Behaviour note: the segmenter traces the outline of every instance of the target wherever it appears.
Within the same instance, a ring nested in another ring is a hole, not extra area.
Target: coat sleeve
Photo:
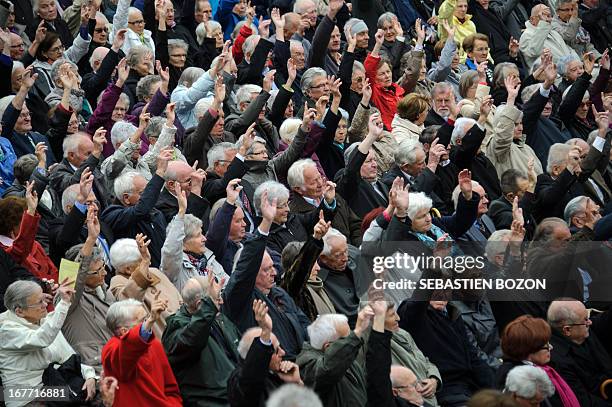
[[[88,39],[84,39],[80,34],[75,37],[73,44],[64,52],[64,57],[76,64],[86,55],[89,49],[89,45],[92,39],[92,38],[88,33]]]
[[[213,115],[209,109],[205,112],[203,117],[199,121],[195,131],[189,134],[184,141],[183,150],[189,164],[192,165],[197,160],[201,160],[204,153],[204,148],[205,142],[218,119],[218,114]]]
[[[30,350],[34,351],[43,349],[49,347],[55,340],[61,329],[67,315],[69,304],[62,300],[55,308],[54,312],[49,315],[38,329],[25,329],[20,325],[18,329],[12,329],[12,326],[8,326],[0,330],[0,349],[7,350]]]
[[[38,225],[41,218],[40,214],[30,215],[27,210],[23,212],[19,233],[14,241],[12,246],[7,250],[16,262],[22,264],[24,263],[26,259],[32,251],[38,228]]]
[[[533,29],[527,28],[520,37],[519,48],[522,54],[529,59],[535,59],[539,56],[547,38],[552,29],[552,25],[541,20],[536,28]]]
[[[293,263],[284,275],[281,283],[281,287],[286,290],[289,295],[297,302],[301,295],[310,276],[311,269],[318,258],[323,249],[323,244],[321,240],[317,240],[310,236],[309,236]]]
[[[228,203],[225,201],[217,213],[210,226],[206,235],[206,241],[205,246],[213,252],[216,258],[221,259],[223,258],[228,242],[232,219],[237,207]]]
[[[272,160],[277,176],[281,176],[286,174],[292,164],[302,157],[302,153],[306,144],[307,134],[300,127],[293,141],[286,150]]]
[[[119,339],[119,343],[115,346],[109,346],[103,360],[104,365],[111,367],[112,374],[121,382],[128,382],[134,379],[137,372],[136,367],[140,358],[148,349],[154,338],[154,333],[149,342],[145,342],[140,336],[139,332],[142,324],[138,324],[130,329],[126,334]]]
[[[82,256],[79,267],[75,285],[75,293],[74,295],[68,311],[68,315],[75,311],[79,304],[82,297],[85,286],[85,281],[87,277],[93,257],[92,255],[88,256]]]
[[[245,111],[241,113],[239,117],[229,122],[226,126],[226,130],[231,132],[236,135],[240,135],[244,133],[250,125],[256,121],[259,114],[266,104],[267,101],[271,95],[266,91],[262,90],[255,100],[249,104]]]
[[[327,50],[331,35],[335,26],[333,21],[326,15],[322,18],[317,27],[313,37],[309,54],[307,57],[307,61],[306,66],[310,68],[314,67],[325,68],[325,59],[327,54]]]
[[[511,153],[511,147],[513,142],[513,138],[515,123],[520,116],[520,111],[514,106],[506,106],[497,119],[497,122],[494,129],[494,133],[487,147],[487,153],[496,159],[493,162],[508,161]]]
[[[358,105],[349,128],[347,132],[347,136],[350,143],[363,140],[367,134],[368,123],[370,114],[370,110],[369,106],[365,108],[361,102]]]
[[[161,250],[161,262],[160,269],[168,278],[172,282],[176,285],[176,280],[182,269],[183,249],[183,241],[185,237],[184,228],[184,218],[177,214],[169,224],[166,238]]]
[[[119,54],[113,50],[111,48],[104,58],[98,70],[90,76],[89,75],[87,81],[84,80],[82,84],[82,89],[85,91],[87,98],[91,98],[96,99],[101,92],[105,89],[111,79],[112,74],[119,61]]]
[[[269,364],[274,350],[271,345],[264,345],[258,337],[253,339],[253,341],[243,364],[231,378],[228,383],[228,399],[232,407],[252,406],[262,400],[265,387],[265,383],[269,373]]]
[[[368,404],[371,406],[394,406],[395,404],[390,377],[391,365],[391,332],[387,331],[383,332],[372,331],[369,336],[366,357],[367,386]]]
[[[113,210],[109,215],[106,211],[102,214],[103,220],[109,224],[113,230],[120,230],[129,227],[140,220],[149,216],[157,201],[162,187],[164,183],[164,179],[155,174],[145,188],[138,202],[134,206]]]
[[[584,72],[569,89],[559,108],[558,115],[566,126],[572,122],[586,92],[590,85],[591,75],[586,72]]]
[[[163,149],[167,147],[174,147],[175,135],[177,131],[176,127],[169,128],[164,122],[159,138],[153,147],[143,156],[143,160],[146,164],[152,174],[156,172],[157,164],[157,158]]]

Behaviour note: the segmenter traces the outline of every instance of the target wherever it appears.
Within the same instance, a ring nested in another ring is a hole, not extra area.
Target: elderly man
[[[161,259],[161,251],[165,238],[165,231],[167,223],[163,213],[154,207],[160,194],[168,166],[168,161],[172,158],[171,150],[164,150],[158,158],[157,169],[154,175],[148,183],[140,174],[133,172],[126,173],[115,180],[114,193],[117,204],[111,205],[103,211],[101,219],[111,227],[116,238],[134,238],[138,233],[142,233],[150,239],[151,267],[159,267]]]
[[[337,75],[341,56],[340,50],[341,48],[341,33],[339,27],[334,23],[337,15],[344,5],[344,2],[340,0],[330,1],[328,12],[317,25],[312,38],[312,44],[308,57],[307,67],[319,67],[324,69],[330,75]],[[326,52],[321,52],[322,49],[326,49]]]
[[[235,345],[240,339],[240,333],[228,317],[218,311],[222,302],[220,296],[221,285],[214,280],[213,274],[209,273],[208,277],[199,276],[188,280],[182,291],[183,304],[177,312],[166,320],[167,326],[161,339],[178,382],[185,405],[227,406],[228,401],[227,381],[240,359]]]
[[[476,181],[472,181],[472,190],[477,193],[480,197],[478,208],[477,219],[470,229],[457,239],[460,241],[465,242],[469,242],[466,246],[467,251],[477,255],[483,255],[487,240],[496,230],[494,222],[487,214],[489,201],[486,193],[483,187]],[[458,185],[453,192],[452,197],[455,209],[456,210],[458,203],[460,191],[460,187]],[[477,245],[478,247],[473,247]]]
[[[338,192],[349,204],[352,210],[361,218],[373,209],[380,207],[386,207],[388,203],[388,187],[377,177],[377,164],[375,154],[371,147],[383,131],[383,125],[379,114],[372,114],[369,119],[368,134],[362,142],[353,144],[344,152],[346,167],[338,172],[335,179]]]
[[[252,308],[258,327],[248,329],[243,335],[238,345],[238,350],[242,363],[232,372],[227,385],[230,405],[234,407],[262,407],[267,406],[266,402],[270,392],[286,383],[293,383],[303,386],[298,365],[288,360],[282,360],[287,356],[284,349],[276,335],[272,333],[273,327],[273,320],[268,313],[269,309],[267,303],[261,300],[254,300]]]
[[[26,48],[23,39],[18,34],[10,32],[10,56],[13,61],[21,61],[24,57]]]
[[[303,341],[307,338],[306,328],[309,323],[308,319],[285,290],[275,286],[276,271],[272,259],[266,250],[266,245],[271,228],[277,213],[277,200],[269,201],[267,192],[262,197],[260,210],[263,218],[254,237],[245,241],[228,283],[223,293],[224,299],[224,311],[238,326],[243,331],[256,325],[256,314],[250,311],[252,301],[258,299],[265,302],[270,309],[271,317],[280,343],[290,359],[295,358],[301,349]],[[277,304],[283,304],[282,308]]]
[[[601,55],[594,47],[591,41],[590,34],[585,28],[581,26],[582,20],[578,15],[578,5],[572,0],[559,0],[556,6],[556,14],[552,20],[552,29],[561,34],[567,45],[571,47],[578,55],[582,55],[587,52],[592,52],[596,60],[599,59]]]
[[[612,193],[600,171],[599,168],[606,168],[609,161],[609,155],[610,143],[608,140],[607,132],[602,132],[603,136],[597,137],[598,132],[594,131],[589,136],[588,141],[578,138],[574,138],[566,141],[566,145],[574,146],[579,148],[581,157],[586,160],[589,155],[592,146],[596,140],[600,146],[602,140],[606,140],[601,154],[597,154],[597,168],[592,173],[588,166],[590,163],[585,162],[588,173],[583,174],[583,184],[585,195],[589,196],[600,205],[604,206],[609,202],[612,197]]]
[[[532,170],[528,175],[522,172],[514,169],[509,169],[503,173],[501,178],[502,196],[490,203],[488,213],[496,229],[510,229],[515,216],[515,209],[520,208],[524,219],[524,225],[528,239],[532,238],[536,225],[536,221],[534,217],[536,202],[536,198],[534,193],[536,184],[536,175]],[[517,208],[514,208],[514,203],[517,199]]]
[[[551,363],[571,388],[575,394],[581,406],[603,406],[609,403],[602,398],[601,387],[602,383],[612,377],[612,360],[607,350],[610,347],[604,346],[608,339],[606,330],[609,325],[607,312],[596,319],[591,320],[588,311],[582,302],[569,299],[562,299],[551,302],[547,315],[548,321],[552,328],[552,335],[550,342],[552,346],[551,355]]]
[[[319,207],[324,198],[324,190],[326,186],[320,173],[317,168],[316,163],[310,159],[303,159],[296,162],[289,168],[287,180],[293,194],[289,206],[291,213],[301,214],[310,213]],[[361,221],[348,205],[344,199],[336,194],[336,212],[332,222],[333,227],[349,238],[351,244],[358,247],[361,243]]]
[[[231,180],[241,178],[248,169],[244,161],[237,157],[239,149],[234,143],[226,142],[222,142],[213,146],[207,153],[207,161],[206,180],[202,188],[202,193],[210,202],[214,203],[225,196],[225,189]]]
[[[510,394],[511,396],[518,405],[527,407],[535,405],[540,405],[555,393],[555,389],[545,370],[537,366],[525,365],[527,366],[518,366],[510,370],[506,378],[504,392]]]
[[[553,28],[552,22],[552,17],[550,8],[543,4],[537,4],[532,9],[529,21],[525,22],[525,29],[520,37],[519,45],[521,53],[524,57],[526,66],[529,70],[536,60],[540,57],[541,51],[546,48],[550,49],[555,60],[563,56],[570,55],[578,56],[575,50],[566,43],[562,34]]]
[[[266,66],[266,61],[268,60],[268,56],[274,45],[270,40],[258,35],[252,35],[247,38],[243,45],[244,58],[237,66],[238,72],[236,80],[236,84],[241,85],[247,84],[262,85],[262,72]]]
[[[273,157],[279,150],[279,143],[280,139],[278,131],[270,121],[265,118],[265,109],[266,103],[269,97],[274,77],[274,71],[269,71],[263,79],[263,89],[256,85],[248,84],[242,86],[236,93],[237,111],[227,116],[225,120],[225,129],[237,136],[245,133],[254,122],[255,124],[254,129],[257,135],[265,140],[268,156]]]
[[[103,147],[106,142],[105,131],[97,131],[94,135],[92,140],[87,134],[79,133],[66,137],[62,144],[64,154],[64,158],[53,170],[50,174],[50,185],[58,194],[62,194],[64,190],[71,185],[79,183],[84,170],[88,168],[92,172],[93,178],[93,191],[100,205],[100,209],[104,209],[109,203],[110,195],[107,190],[105,178],[99,169],[102,155]]]
[[[341,314],[328,314],[320,315],[308,328],[310,341],[304,347],[297,359],[305,385],[312,387],[326,406],[367,406],[366,388],[367,384],[365,368],[358,357],[364,346],[362,337],[370,322],[369,309],[364,307],[359,314],[354,330],[350,330],[347,317]]]
[[[595,225],[601,218],[600,207],[590,198],[586,196],[577,196],[568,202],[564,210],[564,219],[567,223],[573,236],[580,234],[580,240],[602,240],[597,238],[594,231]]]
[[[331,85],[328,80],[327,73],[321,68],[313,67],[306,70],[303,74],[300,81],[300,87],[304,96],[303,101],[305,101],[309,108],[314,108],[318,100],[323,96],[330,97]],[[304,108],[303,104],[299,107],[297,115],[299,116]]]
[[[152,54],[154,60],[155,48],[155,44],[152,37],[151,31],[145,29],[145,23],[143,15],[141,11],[134,7],[130,7],[130,0],[119,0],[117,4],[117,8],[113,18],[113,30],[110,37],[113,39],[121,29],[127,29],[126,39],[121,49],[127,55],[132,47],[138,45],[147,47]]]
[[[114,303],[109,309],[106,318],[106,325],[113,335],[102,351],[102,360],[105,375],[115,377],[119,384],[115,398],[115,405],[154,405],[174,406],[178,407],[183,405],[178,386],[162,344],[155,336],[152,329],[167,305],[167,300],[155,300],[151,306],[151,311],[149,315],[140,301],[129,299]]]
[[[25,30],[25,32],[31,41],[34,41],[39,24],[44,21],[44,27],[48,30],[46,31],[57,33],[63,45],[67,48],[72,45],[74,38],[70,31],[66,23],[59,14],[54,0],[40,0],[32,4],[35,15],[34,20],[29,24]]]
[[[434,85],[431,91],[432,106],[424,122],[425,126],[438,125],[444,125],[449,117],[454,114],[453,119],[457,116],[454,112],[456,110],[456,97],[452,85],[445,82],[439,82]]]

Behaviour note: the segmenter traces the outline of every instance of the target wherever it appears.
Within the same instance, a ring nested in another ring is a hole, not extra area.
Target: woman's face
[[[282,198],[284,199],[279,199],[277,203],[277,209],[276,214],[274,219],[274,223],[281,225],[285,223],[287,221],[289,212],[288,198]]]
[[[189,252],[200,255],[204,253],[205,249],[205,245],[206,239],[200,228],[196,233],[196,234],[185,239],[183,243],[183,247],[184,251]]]
[[[376,81],[381,85],[386,87],[391,86],[392,82],[392,73],[390,68],[388,64],[387,63],[383,63],[377,70],[376,75]]]
[[[71,116],[68,127],[67,132],[69,134],[74,134],[78,132],[79,128],[79,121],[77,116],[75,112]]]
[[[23,82],[23,74],[25,70],[23,67],[18,67],[12,72],[11,79],[12,89],[14,92],[18,92]]]
[[[184,68],[186,63],[187,55],[187,50],[180,47],[175,47],[169,50],[169,64],[177,68]]]
[[[125,116],[127,112],[127,110],[129,106],[128,105],[124,100],[120,98],[117,102],[113,110],[111,118],[113,122],[122,121]]]
[[[400,318],[394,307],[390,307],[392,308],[388,308],[386,315],[385,322],[385,330],[392,332],[397,332],[399,329],[399,324]]]
[[[577,118],[582,120],[586,120],[588,113],[591,108],[591,104],[592,104],[589,98],[586,98],[582,100],[582,101],[576,112],[576,116]]]
[[[30,295],[27,299],[27,306],[24,308],[18,308],[17,311],[18,316],[25,319],[29,322],[35,324],[39,324],[42,318],[47,317],[47,303],[45,297],[43,293],[42,288],[38,288],[36,292]]]
[[[145,76],[153,73],[153,57],[152,53],[146,53],[141,59],[133,68],[140,76]],[[182,54],[182,49],[181,52]]]
[[[391,21],[385,21],[380,28],[384,31],[384,40],[388,42],[394,42],[396,38],[397,35],[395,30]]]
[[[216,48],[222,48],[224,44],[223,39],[223,33],[221,28],[218,27],[208,31],[207,36],[215,39],[215,44]]]
[[[513,136],[513,139],[516,140],[521,138],[523,133],[523,126],[522,119],[520,122],[516,123],[515,124]]]
[[[474,100],[476,96],[476,91],[478,86],[478,82],[476,79],[475,81],[470,88],[468,88],[466,95],[466,99],[470,100]]]
[[[103,284],[105,277],[107,273],[104,263],[102,259],[94,260],[90,265],[90,269],[85,280],[85,285],[90,288],[94,289]]]
[[[481,40],[476,39],[473,44],[473,48],[471,52],[468,53],[468,57],[474,60],[479,64],[483,62],[487,61],[488,56],[489,52],[489,47],[488,42]]]
[[[458,52],[455,52],[451,63],[451,69],[456,70],[460,62],[460,58]]]
[[[41,54],[46,57],[49,61],[51,64],[62,57],[65,48],[59,39],[57,39],[53,44],[51,48],[45,53]]]
[[[334,141],[341,144],[345,142],[347,133],[347,124],[346,120],[342,119],[341,119],[336,130],[335,135]]]
[[[362,93],[363,82],[365,81],[365,72],[360,70],[353,70],[352,76],[351,89],[352,90],[357,93],[360,94]]]
[[[371,149],[365,161],[362,165],[360,170],[360,174],[365,181],[369,182],[374,182],[377,177],[377,163],[375,153]]]
[[[286,118],[290,118],[294,116],[294,106],[293,101],[290,100],[286,108],[284,116]]]
[[[467,12],[468,6],[467,4],[467,0],[458,0],[457,3],[454,13],[454,16],[461,20],[465,19]]]
[[[529,355],[527,360],[528,360],[537,365],[542,366],[546,365],[550,362],[551,356],[550,350],[552,349],[552,345],[546,344],[542,349]]]
[[[414,219],[411,219],[412,223],[412,230],[416,232],[423,233],[428,232],[431,228],[432,224],[432,220],[430,212],[430,208],[425,208],[420,211],[415,215]]]
[[[584,66],[582,61],[576,61],[578,60],[574,61],[571,61],[567,66],[567,68],[565,76],[570,82],[575,82],[579,76],[580,77],[584,72]]]

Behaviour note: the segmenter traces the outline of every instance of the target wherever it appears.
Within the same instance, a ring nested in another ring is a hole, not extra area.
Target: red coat
[[[375,57],[370,54],[368,54],[364,62],[366,76],[369,80],[372,90],[371,102],[380,112],[382,120],[386,129],[390,132],[393,118],[397,111],[397,103],[404,95],[404,89],[395,83],[392,83],[390,87],[385,87],[377,83],[376,79],[377,67],[381,56]]]
[[[153,336],[149,342],[144,342],[139,335],[141,324],[138,324],[120,338],[113,336],[104,347],[102,351],[103,370],[106,376],[113,376],[118,380],[119,390],[118,388],[113,406],[118,407],[133,407],[137,406],[182,407],[182,400],[177,382],[160,341]]]
[[[40,279],[44,278],[48,279],[52,279],[58,282],[59,275],[58,270],[44,250],[41,244],[35,239],[41,217],[37,212],[34,216],[28,214],[26,209],[23,214],[20,226],[20,231],[12,246],[8,247],[1,244],[0,245],[14,260],[14,261],[28,270],[31,274]]]

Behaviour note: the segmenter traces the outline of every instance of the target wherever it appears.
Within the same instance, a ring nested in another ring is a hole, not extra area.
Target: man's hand
[[[70,304],[73,296],[75,292],[74,288],[72,287],[76,282],[73,280],[69,280],[69,278],[65,278],[60,284],[57,290],[57,295],[59,295],[61,299]]]
[[[272,199],[272,203],[268,199],[268,195],[267,191],[262,194],[261,205],[261,211],[263,220],[267,221],[271,224],[276,216],[277,210],[277,198]]]
[[[319,210],[319,221],[315,224],[313,232],[313,237],[317,240],[321,240],[323,237],[327,232],[331,226],[331,220],[330,222],[326,222],[324,216],[323,210]]]
[[[266,342],[270,341],[273,326],[271,317],[269,316],[267,304],[264,301],[256,299],[253,303],[253,310],[255,319],[258,325],[262,330],[260,338]]]
[[[382,136],[383,130],[383,124],[379,114],[375,113],[370,116],[368,124],[368,135],[373,136],[374,140],[378,140]]]
[[[159,176],[163,178],[166,172],[168,166],[168,162],[172,160],[173,158],[174,151],[172,147],[167,147],[162,150],[157,158],[156,163],[157,164],[156,173]]]
[[[508,48],[509,53],[510,57],[515,58],[518,56],[519,48],[519,41],[518,41],[511,36]]]
[[[226,95],[226,89],[225,84],[221,75],[220,75],[215,79],[214,94],[213,105],[214,109],[218,111],[221,107],[222,104],[225,99]]]
[[[241,179],[232,179],[228,184],[226,188],[226,197],[227,195],[226,201],[228,204],[235,205],[239,197],[240,191],[244,188],[239,184],[241,181]]]
[[[147,112],[148,105],[149,104],[145,105],[139,116],[139,124],[137,133],[139,132],[143,132],[147,127],[150,121],[151,117],[150,113]],[[138,138],[140,137],[139,135]]]
[[[333,204],[334,200],[335,200],[336,192],[335,187],[336,189],[336,184],[330,181],[326,181],[326,185],[324,187],[324,196],[325,202],[329,205]]]
[[[433,396],[436,392],[438,383],[436,379],[434,378],[426,378],[428,379],[423,379],[421,382],[421,388],[420,392],[423,398],[429,398]]]
[[[595,59],[594,56],[592,52],[588,52],[582,55],[582,57],[584,65],[584,71],[590,75],[592,72],[594,68],[595,63]]]
[[[532,156],[528,161],[527,171],[528,179],[528,186],[527,191],[534,193],[536,184],[537,182],[537,174],[535,170],[535,160]]]
[[[40,142],[36,144],[35,149],[35,154],[37,158],[38,162],[38,167],[44,169],[46,169],[46,156],[47,146],[45,142]]]
[[[94,242],[96,241],[100,233],[100,226],[98,218],[96,214],[96,210],[93,205],[88,207],[86,220],[88,236],[87,235],[87,240]]]
[[[303,119],[301,127],[302,129],[305,133],[309,133],[311,130],[311,126],[312,122],[316,119],[317,115],[317,110],[313,108],[308,108],[307,102],[305,102],[304,112]]]
[[[409,206],[409,185],[404,185],[404,180],[400,177],[396,177],[393,183],[393,202],[392,204],[396,210],[396,215],[400,218],[405,218],[407,215],[407,210]]]
[[[248,151],[251,147],[253,143],[256,136],[255,131],[255,127],[256,123],[252,123],[247,129],[243,136],[241,137],[242,143],[239,149],[239,155],[246,156]]]
[[[359,311],[355,327],[354,332],[356,336],[361,337],[366,330],[369,326],[372,318],[374,316],[374,312],[370,306],[366,305],[361,311]]]
[[[415,31],[417,35],[417,45],[421,45],[422,46],[424,42],[426,34],[426,32],[423,26],[422,22],[420,18],[417,18],[415,22]]]
[[[263,16],[259,16],[259,24],[258,28],[259,34],[263,39],[268,39],[269,37],[269,30],[272,20],[268,19],[264,21]]]
[[[299,385],[303,385],[300,375],[299,370],[299,365],[291,361],[285,360],[280,363],[279,371],[275,373],[286,383],[294,383]]]
[[[271,91],[273,82],[274,82],[274,77],[276,72],[277,71],[273,69],[269,71],[268,71],[264,77],[263,82],[263,87],[262,85],[263,90],[264,90],[269,93]]]
[[[123,86],[128,77],[130,71],[130,67],[127,65],[127,61],[126,58],[122,58],[117,67],[117,79],[115,85],[120,88],[123,88]]]
[[[27,211],[29,215],[34,216],[36,212],[36,210],[38,203],[38,198],[37,193],[34,189],[35,183],[34,181],[26,181],[26,192],[25,196],[27,207]]]
[[[91,171],[88,167],[84,169],[81,175],[79,185],[79,193],[77,196],[77,201],[82,204],[86,203],[87,199],[91,193],[93,187],[94,177]]]
[[[323,95],[316,101],[315,105],[317,113],[316,118],[316,120],[321,121],[323,120],[323,116],[329,102],[329,96]]]
[[[338,12],[340,11],[344,4],[344,0],[330,0],[329,3],[329,10],[327,16],[333,21],[334,21]]]
[[[509,76],[504,79],[504,83],[507,91],[508,92],[507,103],[510,106],[514,105],[516,99],[520,88],[520,84],[519,79],[513,76]]]
[[[47,30],[45,26],[45,20],[41,19],[41,21],[38,26],[35,35],[34,43],[39,44],[45,39],[47,32]]]
[[[593,104],[592,109],[593,115],[598,126],[598,136],[605,139],[606,135],[609,130],[609,126],[610,122],[609,117],[609,111],[607,110],[600,112],[599,113]]]
[[[344,30],[345,36],[347,43],[347,52],[354,52],[357,43],[356,36],[351,33],[350,27],[346,26]]]
[[[543,87],[547,90],[551,88],[555,81],[557,76],[557,72],[556,65],[552,63],[548,63],[545,67],[544,70],[544,82]]]
[[[368,78],[365,78],[363,82],[362,89],[362,96],[361,103],[364,107],[368,107],[369,105],[372,94],[372,88],[371,86]]]
[[[118,52],[122,47],[124,44],[127,31],[127,29],[121,29],[116,32],[116,33],[113,39],[112,47],[111,48],[114,52]]]
[[[603,53],[600,59],[600,64],[601,68],[608,70],[610,69],[610,57],[609,53],[608,48],[606,48]]]
[[[439,139],[435,138],[431,143],[428,155],[428,161],[427,166],[434,174],[440,161],[442,156],[446,153],[446,149],[444,145],[438,143]]]
[[[197,168],[197,160],[193,166],[193,171],[191,174],[191,178],[192,182],[191,187],[191,192],[197,196],[201,196],[201,189],[203,184],[206,180],[207,176],[205,170]]]
[[[207,290],[207,294],[209,298],[213,301],[219,310],[223,302],[221,295],[222,290],[225,282],[225,277],[219,282],[216,281],[214,274],[212,270],[207,268],[207,283],[208,281]]]
[[[182,189],[180,185],[181,184],[177,182],[173,185],[175,185],[175,191],[174,191],[177,199],[178,207],[178,214],[180,218],[183,218],[186,213],[187,207],[187,198],[186,194]]]
[[[471,173],[468,169],[463,169],[458,175],[458,182],[459,186],[464,198],[469,202],[472,198],[472,180]]]
[[[106,131],[102,126],[96,130],[92,139],[94,146],[92,153],[93,156],[99,159],[103,150],[104,145],[107,141],[106,136]]]
[[[271,12],[271,19],[275,27],[276,37],[279,41],[284,41],[284,35],[285,19],[283,15],[281,18],[280,12],[278,8],[273,8]]]
[[[30,66],[26,68],[22,76],[22,82],[21,89],[25,90],[26,92],[30,90],[33,86],[38,76],[37,72],[33,74],[33,68],[34,67]]]
[[[567,170],[571,173],[577,176],[581,173],[581,169],[580,165],[581,159],[580,157],[581,153],[580,149],[574,145],[568,154],[568,159]]]
[[[329,80],[330,86],[330,93],[335,101],[337,98],[338,102],[341,98],[341,95],[340,88],[342,84],[341,78],[337,78],[337,79],[333,76],[332,75],[330,82]]]
[[[480,109],[480,113],[478,122],[482,125],[483,125],[483,127],[486,122],[492,108],[493,103],[493,99],[491,95],[488,95],[484,96],[481,102]]]
[[[176,107],[176,103],[174,101],[173,103],[169,103],[166,107],[165,111],[166,119],[166,126],[173,129],[175,120],[176,115],[175,111]]]
[[[87,5],[89,4],[82,4],[81,7],[80,11],[81,23],[82,26],[87,26],[90,16],[91,11],[89,6]]]

